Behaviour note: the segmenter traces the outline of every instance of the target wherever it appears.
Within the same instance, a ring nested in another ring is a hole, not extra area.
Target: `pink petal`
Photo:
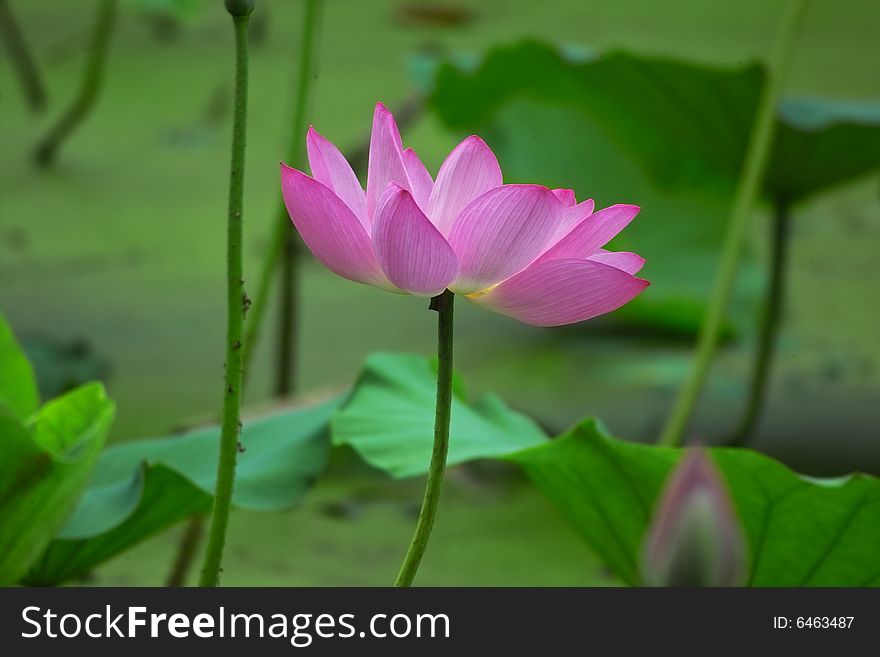
[[[607,243],[625,227],[629,224],[640,210],[639,206],[618,204],[603,209],[588,216],[573,228],[541,256],[541,260],[575,257],[576,258],[587,258]]]
[[[452,229],[449,241],[459,259],[460,275],[451,290],[465,294],[478,291],[500,282],[522,270],[540,255],[554,235],[562,215],[562,205],[549,189],[536,185],[505,185],[487,192],[472,202],[461,212]]]
[[[352,211],[361,221],[365,227],[369,226],[366,208],[365,193],[349,163],[335,145],[318,133],[314,128],[310,127],[307,136],[307,151],[313,178],[335,193]]]
[[[403,151],[403,161],[410,181],[412,186],[411,192],[416,202],[423,211],[427,210],[430,195],[433,188],[434,182],[428,171],[417,155],[412,149],[408,148]]]
[[[383,273],[373,253],[369,237],[360,221],[354,214],[330,189],[302,172],[282,164],[281,171],[283,198],[289,214],[301,237],[314,256],[336,274],[351,280],[385,288],[392,288]]]
[[[527,324],[539,326],[556,326],[578,322],[615,310],[635,297],[649,285],[648,281],[634,277],[621,270],[600,262],[571,258],[539,261],[486,293],[470,299],[475,303],[488,309],[511,317]]]
[[[645,263],[645,259],[637,254],[630,252],[612,252],[603,250],[590,256],[589,260],[603,263],[614,267],[630,274],[635,274],[642,269]]]
[[[372,232],[373,248],[377,258],[389,280],[402,290],[416,295],[433,296],[441,293],[456,277],[458,270],[458,262],[454,252],[446,240],[420,209],[410,193],[392,182],[378,205],[373,219]]]
[[[593,199],[588,199],[585,201],[571,207],[566,207],[563,211],[563,218],[559,225],[554,243],[566,236],[573,228],[582,222],[593,213],[595,203]]]
[[[470,136],[461,142],[447,157],[440,168],[429,199],[427,214],[443,235],[448,236],[458,215],[469,203],[488,190],[498,187],[502,184],[502,174],[495,155],[482,139],[476,136]]]
[[[382,103],[377,103],[374,113],[370,145],[366,194],[366,207],[368,217],[372,218],[381,195],[385,192],[389,183],[394,182],[407,189],[412,189],[404,164],[402,144],[398,128],[392,115]]]
[[[563,204],[566,208],[574,206],[576,202],[575,192],[571,189],[561,188],[551,190],[554,194]]]

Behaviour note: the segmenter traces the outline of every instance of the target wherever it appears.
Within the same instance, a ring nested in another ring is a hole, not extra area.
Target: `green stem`
[[[281,312],[279,322],[279,355],[277,361],[275,392],[282,395],[292,391],[292,382],[296,361],[297,330],[296,311],[299,297],[296,281],[298,253],[298,240],[286,211],[283,200],[279,199],[270,243],[258,280],[257,289],[245,339],[244,367],[246,380],[268,306],[273,279],[282,261],[284,271]],[[292,166],[300,166],[304,156],[306,127],[312,81],[315,75],[318,39],[322,4],[321,0],[305,0],[298,65],[296,77],[294,107],[287,161]]]
[[[34,162],[41,167],[47,167],[52,165],[62,144],[86,117],[94,105],[102,84],[116,12],[117,0],[101,0],[92,35],[88,59],[79,93],[75,101],[34,150]]]
[[[11,8],[6,0],[0,0],[0,33],[6,46],[12,65],[17,75],[29,107],[32,112],[39,112],[46,108],[46,92],[40,76],[38,68],[23,33],[16,20]]]
[[[761,416],[778,333],[784,299],[785,279],[787,263],[790,218],[787,201],[777,199],[774,206],[771,252],[770,274],[764,304],[751,380],[749,399],[743,417],[728,443],[735,445],[745,445],[752,435]]]
[[[192,565],[195,560],[198,548],[201,541],[204,528],[204,515],[200,513],[190,517],[181,537],[176,558],[165,585],[167,587],[184,587]]]
[[[676,445],[680,444],[704,385],[718,344],[719,335],[735,281],[741,251],[752,207],[767,166],[775,125],[775,112],[797,29],[805,4],[805,0],[789,0],[779,30],[750,138],[743,170],[739,180],[723,245],[719,267],[709,302],[699,330],[696,352],[688,377],[682,386],[659,440],[663,445]]]
[[[454,294],[447,290],[431,300],[430,308],[438,312],[438,373],[433,447],[425,492],[414,535],[395,582],[396,587],[407,587],[411,586],[426,548],[433,526],[444,476],[448,449],[452,395]]]
[[[294,231],[288,229],[281,253],[281,268],[280,273],[281,281],[277,355],[274,394],[279,397],[287,396],[295,390],[294,374],[298,365],[296,357],[297,353],[300,299],[299,271],[302,257],[298,238]]]
[[[223,552],[231,505],[236,463],[239,448],[241,391],[242,387],[242,335],[246,302],[244,290],[242,255],[242,224],[248,88],[248,13],[233,15],[236,51],[233,132],[227,231],[227,323],[225,377],[219,463],[210,530],[200,581],[201,586],[219,586]]]
[[[278,348],[275,393],[279,396],[290,394],[295,388],[294,378],[297,365],[299,288],[297,274],[300,256],[299,239],[288,217],[283,201],[279,201],[276,221],[285,227],[283,246],[281,253],[281,303],[278,332]],[[288,154],[288,163],[300,167],[305,158],[305,137],[312,79],[315,73],[316,47],[321,5],[320,0],[306,0],[300,54],[290,150]]]
[[[276,222],[284,227],[281,247],[281,304],[279,316],[276,380],[274,393],[279,397],[292,393],[296,385],[294,380],[297,363],[299,294],[298,275],[301,251],[298,237],[292,227],[283,202],[279,201]],[[315,68],[317,35],[321,9],[319,0],[306,0],[301,45],[290,149],[287,161],[294,166],[300,166],[304,159],[306,118],[309,105],[311,85]]]

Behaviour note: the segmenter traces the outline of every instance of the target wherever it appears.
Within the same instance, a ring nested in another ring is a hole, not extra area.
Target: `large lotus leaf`
[[[794,202],[830,186],[855,178],[880,167],[880,102],[849,102],[821,99],[785,99],[780,106],[780,120],[765,183],[766,195]]]
[[[114,404],[106,395],[102,385],[94,382],[48,402],[24,422],[14,417],[6,411],[0,410],[0,535],[0,585],[9,585],[24,575],[65,521],[86,485],[103,446],[114,415]]]
[[[218,426],[208,426],[182,435],[133,441],[110,447],[102,455],[88,488],[67,524],[60,530],[44,556],[27,578],[29,584],[53,584],[81,575],[100,563],[153,534],[174,524],[192,514],[209,509],[215,486],[220,430]],[[254,510],[275,510],[290,507],[299,501],[325,466],[329,450],[327,427],[330,416],[345,397],[337,397],[320,405],[277,412],[245,422],[241,436],[242,452],[239,456],[233,502],[236,507]]]
[[[23,581],[24,584],[38,586],[57,585],[88,574],[96,566],[147,538],[195,514],[210,511],[212,496],[195,486],[190,480],[162,464],[145,465],[137,469],[130,481],[120,483],[115,491],[98,488],[90,489],[88,494],[92,499],[85,500],[88,511],[108,510],[108,518],[88,518],[83,510],[76,513],[62,535],[67,538],[55,537]],[[76,539],[75,528],[98,530],[103,528],[102,532]]]
[[[397,478],[426,473],[431,458],[436,390],[436,375],[429,359],[415,355],[379,353],[369,357],[348,404],[333,417],[331,428],[334,444],[351,446],[370,464]],[[473,459],[498,457],[546,441],[546,435],[532,420],[511,410],[497,397],[485,395],[472,404],[463,398],[463,389],[458,385],[453,398],[448,463],[452,465]]]
[[[799,475],[769,457],[746,449],[711,448],[711,457],[726,479],[751,550],[751,586],[877,586],[880,582],[877,548],[880,543],[880,480],[860,474],[834,479],[810,479]],[[648,524],[664,482],[684,450],[623,442],[613,438],[594,420],[588,420],[554,441],[512,455],[575,530],[626,584],[640,585],[639,562]]]
[[[546,44],[530,40],[490,51],[480,66],[470,71],[447,64],[439,69],[431,106],[448,126],[461,130],[491,132],[499,112],[514,99],[526,98],[577,109],[564,130],[576,134],[586,120],[596,123],[617,145],[628,152],[663,188],[672,185],[692,189],[735,179],[740,173],[764,75],[760,65],[724,68],[615,51],[599,57],[569,56]],[[778,129],[765,186],[767,196],[782,196],[792,203],[823,188],[880,168],[880,104],[814,100],[783,101],[780,109]],[[550,148],[540,139],[531,139],[533,151]],[[588,160],[592,153],[586,151],[572,165]],[[528,141],[528,130],[510,135]]]

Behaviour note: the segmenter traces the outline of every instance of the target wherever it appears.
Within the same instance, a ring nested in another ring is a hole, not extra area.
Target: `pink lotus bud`
[[[747,548],[738,519],[723,478],[704,450],[695,447],[685,455],[669,476],[648,532],[642,568],[645,583],[652,586],[702,586],[713,587],[742,585],[747,572]]]

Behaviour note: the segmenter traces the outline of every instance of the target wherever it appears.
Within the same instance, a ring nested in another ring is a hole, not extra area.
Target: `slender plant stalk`
[[[38,145],[34,152],[34,162],[41,167],[47,167],[52,165],[62,144],[88,115],[95,103],[102,85],[117,8],[117,0],[100,0],[92,34],[88,58],[79,92],[74,102]]]
[[[279,206],[279,213],[272,239],[258,282],[255,309],[245,327],[245,336],[242,346],[242,388],[246,385],[249,366],[263,316],[262,309],[266,307],[271,289],[272,274],[276,271],[280,257],[280,245],[284,244],[286,235],[291,231],[291,225],[286,216],[286,211],[282,202]],[[297,84],[298,98],[304,98],[303,85],[305,85],[307,94],[313,65],[302,66],[304,59],[313,57],[314,45],[320,7],[320,0],[308,0],[305,4],[306,14],[303,27],[302,49]],[[185,580],[188,564],[183,566],[184,570],[182,574],[178,572],[181,563],[185,563],[185,554],[190,548],[188,541],[191,532],[200,531],[199,527],[203,522],[202,516],[197,515],[190,518],[188,525],[179,545],[177,558],[171,577],[178,577]],[[293,128],[292,141],[299,139],[299,147],[295,142],[291,146],[291,154],[302,148],[302,125],[305,121],[304,110],[298,107]],[[251,303],[248,298],[245,302],[245,314]],[[295,326],[295,320],[290,322]]]
[[[293,230],[288,229],[281,251],[279,324],[278,325],[275,381],[274,394],[279,397],[288,396],[296,390],[294,376],[298,365],[298,337],[300,306],[300,282],[299,277],[302,255],[299,237]]]
[[[297,363],[299,292],[297,282],[300,255],[299,238],[291,226],[283,201],[279,199],[276,222],[284,226],[284,242],[281,254],[281,311],[279,316],[277,368],[276,372],[275,393],[280,396],[291,394],[295,385],[294,380]],[[306,126],[311,94],[311,83],[315,74],[316,56],[321,7],[321,0],[305,0],[305,13],[302,32],[291,139],[288,161],[292,166],[300,166],[304,159]]]
[[[32,112],[40,112],[45,109],[47,98],[44,86],[35,60],[32,54],[22,31],[7,0],[0,0],[0,34],[5,45],[11,62],[18,78],[28,106]]]
[[[285,287],[282,293],[282,305],[279,323],[279,347],[278,368],[276,375],[275,392],[282,395],[292,392],[293,375],[296,359],[296,336],[298,301],[294,282],[298,255],[297,251],[298,241],[287,214],[283,200],[279,199],[271,240],[257,283],[257,291],[247,328],[244,357],[245,382],[247,380],[251,362],[263,325],[272,289],[272,280],[283,260]],[[298,64],[296,73],[293,121],[290,127],[290,142],[287,153],[287,162],[293,166],[300,165],[304,157],[306,124],[311,95],[312,81],[314,77],[321,15],[321,0],[305,0]]]
[[[728,443],[734,445],[745,445],[751,437],[760,419],[763,407],[777,339],[785,294],[785,281],[787,268],[790,219],[787,201],[780,199],[775,199],[772,226],[770,274],[765,298],[754,361],[747,405],[739,424]]]
[[[242,227],[248,85],[248,25],[250,10],[236,12],[230,11],[233,15],[236,50],[233,131],[227,230],[227,322],[225,376],[219,462],[211,523],[199,586],[218,586],[231,504],[237,456],[239,448],[241,394],[242,390],[242,338],[246,301],[244,290],[242,255],[243,232]],[[227,7],[234,4],[227,1]]]
[[[452,397],[454,294],[447,290],[431,300],[430,308],[438,312],[438,374],[433,448],[425,492],[414,535],[395,582],[396,587],[407,587],[411,586],[427,546],[428,541],[433,528],[445,471],[448,448]]]
[[[789,0],[782,20],[750,137],[743,170],[739,179],[736,194],[722,248],[721,259],[710,299],[700,327],[696,352],[688,377],[682,386],[659,440],[663,445],[676,445],[680,444],[709,372],[717,348],[720,331],[735,281],[741,250],[752,208],[767,165],[775,126],[775,112],[797,29],[805,6],[805,0]]]
[[[192,515],[187,523],[180,541],[177,555],[172,569],[165,586],[170,587],[180,587],[185,586],[188,574],[196,558],[198,549],[203,533],[205,516],[201,514]]]

